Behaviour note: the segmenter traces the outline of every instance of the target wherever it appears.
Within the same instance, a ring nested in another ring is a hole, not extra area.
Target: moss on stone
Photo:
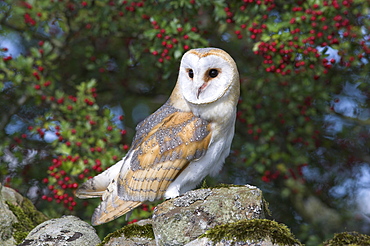
[[[223,239],[230,240],[234,242],[243,241],[259,241],[263,239],[270,239],[274,244],[283,245],[301,245],[301,243],[299,242],[285,225],[277,223],[277,222],[265,219],[254,219],[252,220],[244,220],[232,223],[217,226],[209,230],[199,237],[206,237],[215,242],[219,242]]]
[[[207,188],[214,189],[226,188],[235,187],[245,187],[245,185],[241,185],[227,184],[221,183],[214,186],[209,186],[206,181],[206,179],[204,179],[202,184],[200,188],[198,189],[209,189]]]
[[[221,183],[214,186],[215,187],[211,187],[209,188],[216,189],[226,188],[237,187],[246,187],[245,185],[241,185],[227,184]]]
[[[135,224],[130,224],[114,232],[107,235],[104,239],[101,244],[97,246],[102,246],[109,242],[112,238],[122,237],[122,233],[125,238],[135,238],[133,237],[143,238],[154,239],[154,234],[152,224],[147,224],[142,226]]]
[[[24,198],[24,199],[21,205],[20,205],[22,209],[27,216],[33,223],[35,225],[41,224],[43,222],[50,219],[46,216],[46,215],[36,209],[32,202],[28,199]]]
[[[324,245],[333,246],[348,245],[355,246],[370,245],[370,236],[368,235],[361,234],[357,232],[345,232],[341,233],[335,234],[333,238],[325,242]]]
[[[17,243],[21,243],[25,238],[31,230],[39,224],[47,220],[48,219],[45,215],[40,212],[36,210],[31,201],[27,199],[24,199],[21,206],[15,205],[7,201],[6,202],[9,208],[17,218],[18,222],[11,224],[15,230],[13,236]]]

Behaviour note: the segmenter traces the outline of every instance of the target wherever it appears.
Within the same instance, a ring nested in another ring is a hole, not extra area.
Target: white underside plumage
[[[183,170],[179,176],[170,184],[165,194],[165,199],[176,197],[188,191],[193,189],[208,175],[212,176],[216,176],[222,168],[226,157],[229,155],[230,151],[231,144],[234,134],[234,124],[231,124],[232,127],[229,128],[227,132],[225,132],[226,139],[212,139],[209,148],[207,152],[201,159],[192,161],[187,168]]]

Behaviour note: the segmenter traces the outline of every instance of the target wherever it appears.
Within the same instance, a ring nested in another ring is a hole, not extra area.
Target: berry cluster
[[[364,53],[368,55],[369,49],[365,42],[362,40],[361,45],[363,52],[356,57],[348,55],[345,50],[347,46],[342,50],[339,40],[349,41],[358,38],[358,29],[354,27],[353,23],[360,16],[354,16],[350,15],[357,6],[351,1],[323,1],[321,5],[315,3],[310,7],[297,3],[299,6],[293,6],[289,14],[280,13],[278,22],[273,26],[267,24],[272,17],[268,15],[264,15],[257,21],[250,24],[244,22],[239,13],[233,14],[239,11],[232,12],[231,8],[227,7],[225,11],[229,17],[236,15],[238,21],[234,22],[239,25],[234,32],[238,39],[242,39],[245,35],[253,40],[259,41],[255,50],[255,54],[263,57],[263,62],[266,72],[288,75],[293,72],[298,73],[308,69],[317,71],[313,78],[318,79],[321,73],[326,74],[333,66],[336,60],[327,61],[318,50],[317,47],[323,47],[332,46],[339,50],[339,54],[341,58],[339,65],[348,66],[355,61],[360,63]],[[270,4],[267,10],[279,8],[271,1],[244,1],[243,5],[238,8],[243,11],[249,10],[245,4]],[[273,33],[276,38],[269,38]],[[289,30],[290,35],[284,35]],[[318,67],[322,63],[323,69]],[[331,7],[330,14],[327,13]]]
[[[157,21],[153,20],[151,23],[152,27],[155,31],[155,45],[153,46],[157,48],[151,52],[154,56],[158,56],[157,62],[162,63],[166,61],[170,61],[172,57],[179,58],[183,52],[177,52],[180,50],[186,51],[191,48],[192,39],[197,39],[199,36],[197,27],[192,27],[188,25],[183,26],[179,24],[176,29],[165,28],[161,28],[161,27]]]
[[[27,12],[22,16],[24,17],[24,21],[27,25],[32,26],[36,26],[37,22],[38,21],[39,21],[42,16],[42,13],[40,12],[36,12],[34,16],[32,16],[33,14]],[[29,3],[24,1],[25,2],[22,2],[24,7],[28,10],[34,12],[33,10],[33,6]]]
[[[269,170],[266,170],[261,178],[262,181],[267,183],[272,182],[280,177],[286,180],[287,179],[292,178],[292,179],[300,182],[304,184],[305,180],[303,172],[303,168],[309,165],[306,163],[303,164],[301,164],[294,168],[290,168],[289,167],[288,172],[283,172],[286,174],[284,174],[278,170],[273,171]]]
[[[271,1],[253,1],[246,1],[241,5],[231,5],[224,9],[230,27],[234,29],[234,33],[239,40],[247,40],[254,44],[253,53],[260,57],[263,70],[268,73],[261,78],[257,86],[249,89],[257,91],[257,97],[252,99],[249,94],[239,102],[243,105],[237,115],[238,121],[245,126],[246,141],[256,141],[259,147],[251,147],[246,151],[261,156],[257,159],[249,157],[244,158],[246,162],[256,166],[264,182],[269,182],[280,177],[296,179],[301,179],[301,163],[310,161],[306,158],[292,157],[299,154],[298,149],[312,150],[321,146],[320,127],[311,119],[316,118],[318,110],[328,110],[318,105],[318,99],[327,84],[331,83],[331,74],[335,71],[349,67],[363,66],[369,53],[368,42],[363,40],[359,33],[359,27],[363,17],[354,14],[359,5],[353,1],[325,1],[311,6],[299,1],[294,4],[288,4],[283,7],[291,6],[291,11],[285,12],[281,9],[282,5],[276,4]],[[274,101],[274,106],[270,105],[269,111],[275,112],[271,119],[274,123],[258,121],[266,116],[268,109],[263,106],[266,100]],[[266,14],[253,17],[249,10],[257,5],[259,9],[264,6]],[[277,145],[289,146],[290,150],[285,153],[274,150],[268,151]],[[338,51],[338,57],[328,57],[325,52],[330,47]],[[273,171],[272,159],[284,167],[277,171]],[[299,91],[295,90],[298,81],[307,85],[307,91],[304,87]],[[285,163],[287,152],[291,160],[297,159],[296,163]],[[272,9],[279,12],[279,16],[267,12]],[[275,129],[278,125],[281,132],[274,132],[269,129]],[[248,12],[248,18],[240,14]],[[354,48],[358,56],[353,55]],[[269,8],[263,5],[269,3]]]
[[[49,195],[43,195],[42,199],[50,202],[54,200],[57,203],[61,203],[70,210],[73,210],[77,204],[73,195],[73,194],[66,192],[69,189],[75,189],[79,186],[74,180],[74,178],[69,175],[63,168],[63,163],[67,162],[73,164],[79,160],[79,156],[74,157],[70,156],[65,157],[61,156],[52,160],[52,164],[48,169],[50,177],[43,179],[43,183],[48,184],[48,188],[50,192]],[[81,175],[81,178],[84,178],[85,172]]]
[[[54,84],[51,80],[47,80],[44,76],[47,69],[39,65],[36,70],[32,73],[36,83],[33,87],[38,96],[43,104],[53,107],[57,113],[53,114],[51,118],[47,119],[41,116],[36,120],[34,125],[28,127],[29,135],[22,135],[22,139],[37,135],[41,140],[50,141],[45,138],[47,133],[54,135],[56,139],[53,143],[55,147],[56,153],[60,153],[57,157],[53,159],[48,169],[48,177],[43,179],[43,183],[48,184],[48,192],[43,195],[42,199],[49,202],[53,201],[63,204],[66,209],[73,210],[78,203],[74,200],[74,191],[78,186],[78,184],[98,174],[103,171],[109,166],[118,160],[118,156],[125,154],[121,150],[127,151],[129,147],[127,144],[117,148],[116,145],[120,138],[126,134],[126,130],[119,130],[110,120],[110,115],[108,109],[104,110],[103,114],[109,117],[102,117],[99,112],[99,108],[96,102],[97,92],[94,81],[87,83],[82,83],[79,88],[76,95],[69,95],[59,92],[55,94],[48,88]],[[21,144],[21,138],[17,137],[16,142]],[[118,116],[118,120],[123,120],[124,116]],[[104,155],[104,159],[99,159]],[[92,162],[88,160],[96,160]]]

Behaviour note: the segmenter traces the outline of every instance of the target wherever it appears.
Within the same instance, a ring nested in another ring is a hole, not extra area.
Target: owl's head
[[[186,101],[192,104],[209,104],[214,102],[225,96],[232,94],[233,97],[238,98],[239,96],[239,74],[235,63],[231,56],[223,50],[216,48],[200,48],[190,50],[183,55],[180,66],[178,84],[181,93]]]

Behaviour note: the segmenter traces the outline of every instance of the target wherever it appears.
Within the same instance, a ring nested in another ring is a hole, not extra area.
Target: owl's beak
[[[203,83],[201,87],[198,88],[197,95],[197,99],[199,99],[199,96],[202,91],[206,88],[207,84],[207,82]]]
[[[199,99],[199,96],[202,90],[201,87],[200,87],[197,92],[197,99]]]

